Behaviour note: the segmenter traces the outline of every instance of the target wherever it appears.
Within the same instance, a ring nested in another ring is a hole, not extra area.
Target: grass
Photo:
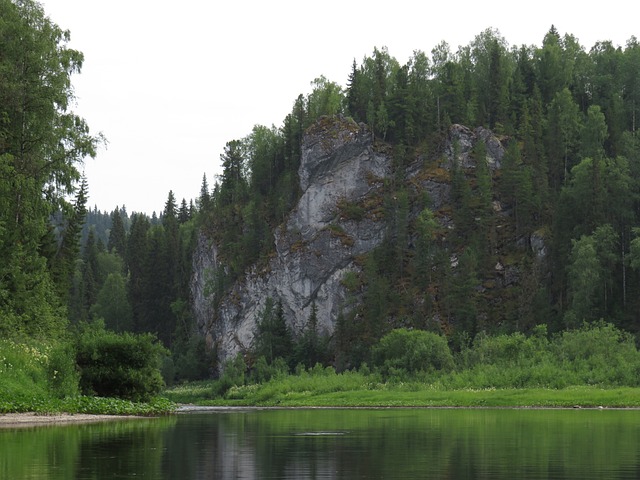
[[[640,388],[624,387],[572,386],[560,389],[542,388],[479,388],[447,389],[439,386],[420,382],[398,383],[378,383],[374,375],[363,375],[356,372],[320,375],[307,373],[300,375],[293,375],[271,380],[267,383],[232,387],[224,397],[213,398],[214,381],[183,385],[166,391],[162,394],[172,402],[202,405],[231,406],[327,407],[531,407],[548,408],[591,407],[624,408],[640,407]]]

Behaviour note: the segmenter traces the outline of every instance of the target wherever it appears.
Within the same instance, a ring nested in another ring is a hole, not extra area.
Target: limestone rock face
[[[345,308],[347,293],[342,283],[346,273],[360,271],[355,258],[374,249],[382,243],[387,229],[378,208],[382,205],[384,182],[392,176],[392,158],[376,146],[372,134],[366,125],[338,116],[321,118],[307,131],[303,140],[299,178],[302,195],[287,219],[274,233],[275,252],[267,266],[250,270],[225,293],[216,312],[212,311],[212,294],[206,286],[213,272],[225,266],[218,264],[216,248],[202,235],[194,259],[194,269],[191,288],[198,327],[218,356],[219,365],[251,347],[260,315],[268,298],[282,302],[285,317],[295,336],[303,331],[315,303],[319,329],[332,334],[340,311]],[[500,143],[489,131],[482,129],[471,130],[459,125],[453,125],[444,149],[442,175],[425,173],[426,159],[418,158],[407,167],[406,176],[416,188],[427,192],[435,211],[449,203],[450,191],[447,171],[452,164],[455,151],[459,156],[458,161],[467,168],[474,168],[475,162],[471,153],[476,142],[483,141],[487,147],[487,160],[492,169],[498,167],[504,151]],[[447,217],[442,215],[441,222],[446,225]]]
[[[482,127],[478,127],[473,131],[467,127],[457,124],[450,126],[449,135],[445,147],[445,153],[448,163],[447,167],[450,167],[450,162],[453,161],[457,153],[457,164],[463,168],[475,168],[475,161],[472,156],[473,149],[477,142],[482,141],[485,145],[488,165],[491,170],[499,169],[505,151],[499,139],[489,130]]]
[[[287,321],[295,335],[303,330],[315,302],[319,329],[332,333],[340,309],[344,303],[346,292],[341,282],[346,272],[356,270],[355,257],[380,245],[384,235],[384,224],[372,215],[349,217],[343,211],[379,194],[384,179],[391,173],[391,159],[373,149],[373,136],[365,126],[341,117],[320,119],[307,133],[303,141],[301,162],[299,173],[302,196],[286,222],[277,229],[274,236],[276,254],[265,269],[249,271],[243,279],[235,284],[222,300],[217,312],[208,311],[203,305],[211,304],[211,297],[207,298],[203,295],[203,268],[214,270],[222,266],[217,265],[214,251],[208,251],[201,245],[198,252],[208,258],[200,258],[195,254],[192,288],[196,305],[195,313],[200,330],[216,349],[220,364],[251,346],[258,319],[268,297],[281,301]]]
[[[211,320],[215,317],[210,296],[211,275],[214,272],[218,262],[218,257],[217,248],[200,232],[193,256],[192,274],[190,284],[191,295],[193,304],[192,308],[194,315],[198,322],[198,326],[201,333],[206,334],[210,325]],[[207,337],[207,343],[211,346],[213,342],[209,334]]]

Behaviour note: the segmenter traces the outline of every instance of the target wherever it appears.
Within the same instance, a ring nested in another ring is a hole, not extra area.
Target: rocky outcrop
[[[220,363],[251,347],[258,320],[268,298],[281,301],[287,321],[296,335],[304,329],[315,303],[319,329],[332,333],[340,311],[345,307],[347,293],[342,283],[346,273],[360,270],[355,259],[379,246],[384,239],[386,227],[379,214],[385,180],[390,178],[392,167],[390,155],[375,147],[373,135],[365,125],[339,116],[322,118],[307,131],[303,140],[299,178],[302,195],[286,221],[274,233],[275,254],[266,267],[252,269],[220,299],[217,312],[211,311],[211,294],[206,287],[208,276],[223,266],[217,264],[216,249],[202,236],[194,260],[194,273],[192,284],[195,314],[199,328],[211,347],[215,347]],[[472,169],[475,165],[471,152],[476,142],[485,141],[488,161],[492,168],[498,168],[504,152],[500,143],[489,131],[482,129],[470,130],[459,125],[453,125],[443,155],[443,165],[435,169],[441,174],[424,174],[426,159],[419,158],[408,167],[407,176],[418,189],[427,191],[436,211],[448,203],[450,190],[447,173],[457,153],[459,164]]]
[[[472,130],[462,125],[455,124],[450,127],[448,136],[445,147],[445,158],[447,162],[446,168],[450,168],[452,162],[455,158],[461,168],[475,168],[476,163],[472,154],[475,146],[477,142],[482,141],[485,145],[487,164],[492,171],[500,168],[502,159],[504,155],[504,147],[498,138],[488,129],[481,127]]]
[[[355,206],[369,198],[379,195],[383,180],[390,174],[391,158],[375,151],[373,135],[365,126],[338,116],[319,120],[307,133],[303,141],[301,162],[299,173],[302,196],[286,222],[276,230],[274,237],[276,253],[267,267],[260,270],[253,269],[226,294],[215,314],[202,307],[196,307],[196,316],[199,328],[215,347],[221,362],[250,347],[261,311],[268,297],[281,301],[287,319],[294,333],[302,332],[311,313],[312,303],[316,307],[319,328],[329,332],[333,331],[337,316],[344,303],[346,292],[341,282],[346,272],[357,269],[355,262],[356,257],[375,248],[384,238],[383,224],[371,214],[351,219],[339,207]],[[215,252],[210,250],[209,260],[201,259],[196,255],[192,285],[196,305],[211,304],[211,297],[205,298],[202,293],[203,273],[196,273],[207,265],[212,272],[222,266],[216,265]],[[199,251],[207,256],[202,245]]]

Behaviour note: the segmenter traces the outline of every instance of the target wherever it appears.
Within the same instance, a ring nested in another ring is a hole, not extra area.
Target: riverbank
[[[0,414],[0,428],[15,428],[54,425],[93,423],[109,421],[146,418],[141,416],[123,415],[78,414],[65,413],[53,414],[42,414],[30,412],[28,413],[16,413]]]
[[[471,408],[476,407],[499,408],[640,408],[640,388],[626,387],[572,386],[560,389],[542,388],[478,388],[446,389],[419,382],[388,384],[367,383],[364,378],[359,381],[351,374],[320,377],[289,377],[264,383],[231,388],[224,396],[213,396],[213,382],[200,382],[179,386],[166,391],[162,394],[174,403],[218,407],[326,407],[349,408],[357,407],[370,408],[403,407],[456,407]]]

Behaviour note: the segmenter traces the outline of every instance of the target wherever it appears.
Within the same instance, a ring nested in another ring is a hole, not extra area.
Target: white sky
[[[487,28],[497,28],[510,45],[539,45],[552,23],[561,34],[572,33],[588,51],[597,40],[610,40],[623,47],[632,35],[640,37],[639,4],[626,0],[611,0],[605,3],[549,1],[530,2],[459,0],[454,2],[331,0],[308,2],[297,0],[208,0],[43,0],[44,12],[60,27],[71,31],[71,46],[86,55],[82,73],[73,78],[77,100],[76,112],[86,119],[93,132],[102,132],[110,143],[93,159],[86,160],[85,170],[89,183],[89,204],[107,212],[125,204],[129,212],[161,212],[170,189],[179,200],[197,198],[204,172],[212,186],[219,171],[219,159],[226,142],[248,135],[255,124],[280,127],[298,94],[309,94],[311,80],[321,75],[344,86],[354,58],[359,63],[375,49],[385,46],[402,65],[418,49],[430,55],[431,49],[444,39],[454,52]]]

